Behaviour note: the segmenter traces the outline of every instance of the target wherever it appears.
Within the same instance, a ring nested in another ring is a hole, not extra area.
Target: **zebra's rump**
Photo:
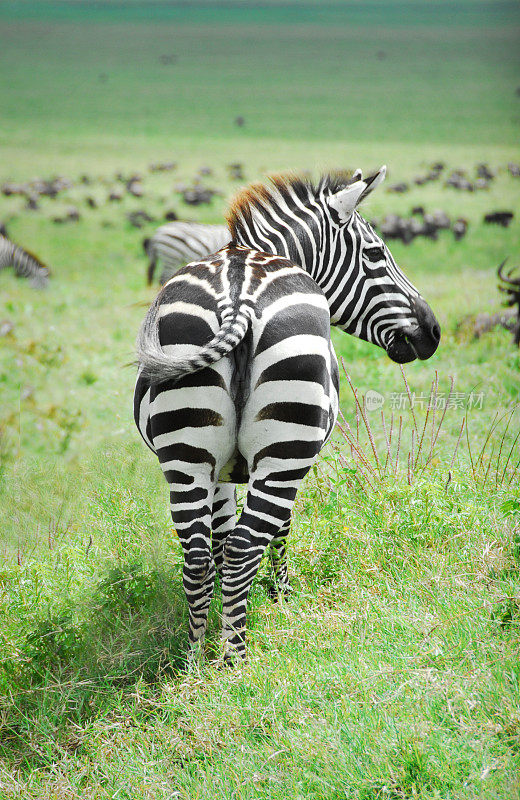
[[[323,295],[310,276],[287,260],[243,249],[228,248],[207,261],[188,266],[179,271],[159,295],[155,316],[160,346],[164,354],[178,365],[183,359],[197,366],[192,371],[172,380],[154,383],[141,375],[137,381],[135,397],[135,420],[145,441],[156,453],[169,480],[172,472],[210,470],[213,480],[241,483],[248,482],[250,470],[263,460],[276,464],[292,451],[296,461],[318,452],[330,429],[332,381],[329,309]],[[203,357],[223,326],[241,310],[246,321],[243,333],[224,355],[203,363]]]

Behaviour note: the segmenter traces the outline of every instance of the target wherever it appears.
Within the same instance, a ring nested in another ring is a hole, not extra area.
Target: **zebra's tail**
[[[159,297],[151,307],[140,329],[137,340],[137,360],[141,376],[146,378],[153,384],[159,384],[171,380],[178,380],[185,375],[198,371],[212,365],[234,350],[245,336],[250,323],[251,313],[250,308],[246,305],[233,309],[222,321],[220,329],[214,336],[198,353],[184,357],[172,357],[163,350],[159,338],[159,322],[158,313],[160,302]]]

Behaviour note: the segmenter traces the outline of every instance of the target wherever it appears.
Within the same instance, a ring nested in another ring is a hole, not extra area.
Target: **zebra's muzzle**
[[[397,331],[387,350],[389,356],[395,363],[407,363],[416,359],[425,360],[431,357],[435,352],[440,342],[441,332],[438,322],[430,307],[422,298],[417,298],[414,304],[414,311],[416,324],[411,327]]]

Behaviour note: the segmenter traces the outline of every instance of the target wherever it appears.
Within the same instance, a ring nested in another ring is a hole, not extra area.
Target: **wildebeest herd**
[[[412,208],[412,215],[406,218],[395,214],[389,214],[381,220],[372,220],[372,225],[380,232],[384,239],[399,239],[405,244],[409,244],[415,237],[423,237],[434,240],[438,238],[439,231],[451,229],[457,241],[464,237],[468,228],[468,221],[462,218],[458,218],[453,221],[443,210],[435,210],[430,213],[425,211],[423,205]]]
[[[75,182],[66,177],[38,178],[23,182],[6,181],[0,187],[0,191],[5,197],[25,199],[24,212],[40,211],[42,197],[52,201],[62,197],[74,187],[90,187],[82,200],[63,208],[49,219],[53,224],[76,223],[82,218],[81,203],[88,209],[100,211],[105,204],[121,203],[126,198],[146,199],[145,176],[138,172],[126,174],[118,172],[111,178],[96,179],[84,174]],[[144,248],[150,262],[147,270],[148,282],[152,280],[157,262],[162,263],[159,283],[163,284],[185,263],[222,246],[230,240],[224,225],[207,225],[181,220],[176,228],[179,213],[170,208],[162,216],[170,225],[162,225],[144,240]],[[450,231],[457,242],[465,237],[469,227],[468,220],[460,216],[452,219],[443,209],[428,210],[422,205],[412,206],[408,217],[390,213],[382,218],[371,220],[372,225],[385,240],[399,240],[407,245],[420,236],[435,241],[443,231]],[[449,190],[469,192],[485,191],[495,179],[499,171],[484,163],[478,164],[472,172],[459,168],[448,171],[444,162],[434,162],[423,174],[415,176],[411,181],[394,183],[388,187],[387,192],[404,194],[414,187],[437,181]],[[9,239],[5,224],[0,221],[0,268],[12,266],[17,276],[29,278],[33,286],[41,288],[47,284],[50,271],[37,257]],[[214,196],[224,194],[221,190],[208,186],[205,180],[214,174],[210,166],[201,166],[191,182],[177,182],[172,190],[187,207],[210,204]],[[125,211],[125,219],[132,227],[145,228],[161,221],[144,208]],[[496,209],[483,214],[482,223],[508,227],[515,214],[509,209]],[[507,302],[511,307],[519,302],[518,286],[511,271],[506,281],[499,267],[500,289],[506,293]],[[148,168],[150,174],[172,172],[178,167],[175,161],[152,162]],[[244,166],[238,162],[227,165],[228,178],[241,182],[245,181]],[[510,163],[502,170],[514,178],[520,177],[520,164]],[[94,196],[90,188],[97,183],[106,188],[104,200]],[[497,319],[511,326],[508,316],[497,314]],[[517,325],[515,336],[517,345],[519,333]],[[113,224],[104,220],[103,225]]]

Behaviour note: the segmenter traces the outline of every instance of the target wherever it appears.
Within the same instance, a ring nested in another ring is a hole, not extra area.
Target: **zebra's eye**
[[[375,246],[364,250],[364,254],[369,263],[373,264],[377,264],[386,259],[383,248],[379,246]]]

